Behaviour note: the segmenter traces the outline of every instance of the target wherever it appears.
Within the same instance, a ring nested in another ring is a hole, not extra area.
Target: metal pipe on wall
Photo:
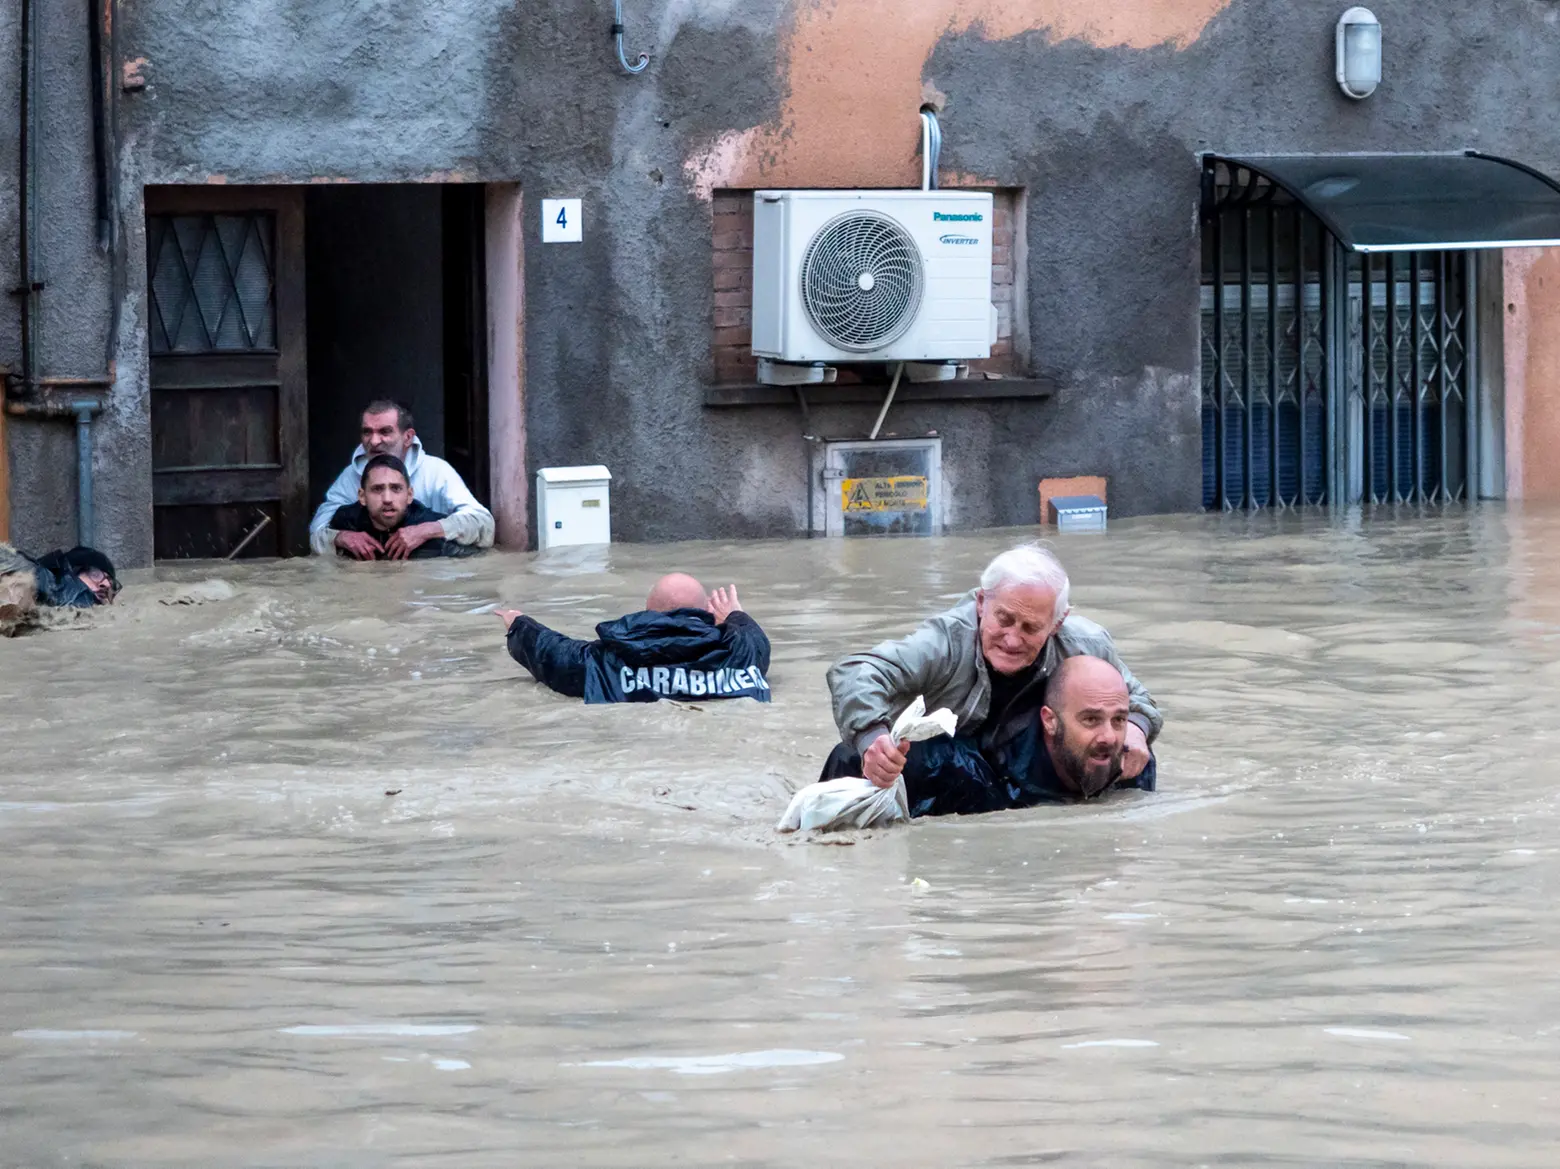
[[[71,409],[75,415],[77,435],[78,475],[78,545],[92,546],[94,538],[93,477],[91,426],[92,417],[100,408],[97,402],[90,400],[79,400],[71,403]]]
[[[920,112],[922,127],[921,151],[922,157],[922,178],[921,187],[923,191],[936,190],[939,186],[938,174],[940,166],[941,131],[935,107],[923,106]]]
[[[37,232],[36,165],[39,132],[38,121],[38,20],[35,0],[21,0],[20,123],[18,205],[19,286],[12,291],[19,299],[22,326],[20,379],[24,393],[31,393],[38,352],[38,295],[42,287],[37,277],[34,252]]]
[[[113,385],[114,378],[107,376],[79,377],[75,376],[41,376],[34,379],[34,384],[43,389],[107,388]]]
[[[115,244],[116,207],[112,141],[113,129],[111,117],[113,102],[112,77],[112,52],[114,0],[87,0],[89,39],[92,84],[91,93],[94,157],[94,177],[98,246],[106,254]]]
[[[73,419],[76,425],[78,486],[77,497],[78,544],[91,545],[94,535],[94,482],[91,437],[91,420],[104,408],[97,399],[77,399],[68,403],[11,401],[6,403],[4,412],[13,417],[47,419]]]
[[[648,66],[650,59],[648,54],[641,53],[633,64],[629,64],[624,45],[625,30],[622,6],[622,0],[615,0],[614,9],[614,20],[610,30],[614,39],[617,58],[620,66],[627,74],[634,75],[640,73]]]

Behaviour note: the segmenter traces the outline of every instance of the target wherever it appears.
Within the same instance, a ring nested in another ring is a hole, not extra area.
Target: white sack
[[[804,830],[830,831],[851,828],[867,828],[908,820],[909,811],[906,791],[902,775],[889,788],[879,788],[868,779],[851,777],[813,783],[797,791],[776,828],[783,833]],[[918,696],[897,719],[890,733],[897,743],[918,742],[944,734],[952,736],[956,728],[956,717],[946,707],[926,715],[924,697]]]

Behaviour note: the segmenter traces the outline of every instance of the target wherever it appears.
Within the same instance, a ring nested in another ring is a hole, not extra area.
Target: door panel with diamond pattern
[[[160,559],[225,556],[264,516],[272,520],[244,551],[248,555],[289,555],[307,552],[307,462],[302,193],[289,188],[148,188],[147,197],[148,328],[151,369],[155,555]]]

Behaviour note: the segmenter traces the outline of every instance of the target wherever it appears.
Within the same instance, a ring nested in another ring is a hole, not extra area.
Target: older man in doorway
[[[376,400],[366,407],[362,416],[361,441],[350,462],[333,483],[311,522],[311,544],[315,551],[335,549],[357,559],[370,559],[382,551],[394,558],[407,558],[428,540],[439,539],[478,548],[491,547],[494,539],[494,517],[473,495],[454,468],[444,460],[426,452],[416,434],[410,409],[391,400]],[[384,454],[393,455],[405,465],[414,499],[444,517],[440,520],[406,524],[394,532],[384,550],[373,547],[374,541],[366,532],[338,531],[330,524],[339,509],[357,504],[363,469],[371,458]]]
[[[976,589],[954,608],[927,620],[909,636],[842,659],[829,670],[828,679],[841,741],[825,764],[822,779],[858,774],[885,788],[904,774],[913,816],[982,812],[1039,802],[1026,796],[1045,748],[1040,717],[1048,682],[1066,660],[1080,655],[1101,659],[1118,672],[1128,693],[1119,777],[1153,789],[1150,747],[1163,722],[1151,696],[1121,661],[1109,633],[1093,622],[1070,613],[1070,582],[1060,562],[1045,548],[1030,543],[1000,554],[987,566]],[[948,707],[957,717],[957,735],[901,746],[888,733],[893,720],[919,694],[930,708]]]

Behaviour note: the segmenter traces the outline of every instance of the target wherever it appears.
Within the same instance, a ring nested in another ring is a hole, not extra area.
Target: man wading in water
[[[1152,758],[1136,779],[1123,779],[1126,740],[1130,726],[1130,696],[1125,680],[1115,666],[1102,659],[1083,655],[1065,658],[1048,682],[1040,716],[1042,739],[1030,772],[1014,797],[1015,807],[1092,798],[1116,786],[1136,786],[1153,791],[1155,762]]]
[[[681,573],[663,576],[649,592],[644,610],[596,626],[597,641],[587,642],[565,637],[512,608],[494,611],[506,626],[508,653],[539,681],[565,696],[584,698],[587,703],[646,702],[675,698],[691,700],[746,697],[770,702],[769,671],[770,643],[758,623],[742,611],[735,587],[717,589],[707,596],[699,581]]]
[[[1041,732],[1041,709],[1047,684],[1067,658],[1096,657],[1117,671],[1130,697],[1122,733],[1121,779],[1152,791],[1156,775],[1150,747],[1163,722],[1151,696],[1119,659],[1109,634],[1095,623],[1069,614],[1069,582],[1065,570],[1049,550],[1026,544],[996,556],[981,576],[980,587],[949,611],[929,619],[905,639],[886,642],[836,663],[827,674],[841,741],[825,764],[821,779],[860,775],[885,788],[904,774],[911,816],[979,813],[1065,798],[1087,798],[1100,792],[1058,785]],[[887,733],[894,719],[919,694],[929,709],[949,708],[957,719],[956,737],[944,736],[900,747]]]

